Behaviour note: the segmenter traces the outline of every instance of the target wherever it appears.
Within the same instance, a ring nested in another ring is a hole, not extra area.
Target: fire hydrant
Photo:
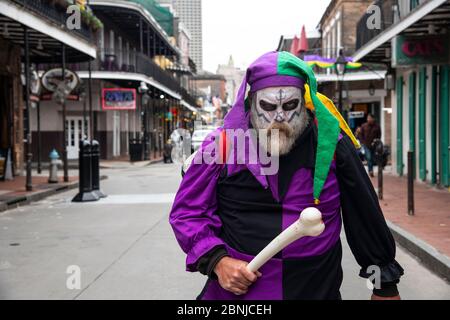
[[[54,148],[49,155],[50,161],[49,172],[49,176],[48,183],[58,183],[58,166],[61,162],[61,160],[59,160],[59,155],[58,153]]]

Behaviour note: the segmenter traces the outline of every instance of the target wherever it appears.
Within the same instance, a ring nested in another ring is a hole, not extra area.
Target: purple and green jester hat
[[[250,108],[247,96],[247,86],[250,85],[250,93],[269,87],[282,86],[296,86],[305,90],[305,103],[307,108],[314,111],[317,122],[318,134],[313,187],[313,193],[315,204],[319,203],[320,195],[329,172],[330,166],[334,156],[340,130],[343,129],[357,145],[357,143],[347,125],[335,107],[331,100],[317,92],[317,82],[312,69],[307,63],[288,52],[270,52],[261,56],[249,66],[236,98],[236,102],[224,120],[224,129],[239,129],[248,130],[250,125]]]

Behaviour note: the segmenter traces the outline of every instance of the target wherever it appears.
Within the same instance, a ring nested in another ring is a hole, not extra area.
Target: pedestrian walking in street
[[[358,138],[360,139],[362,146],[364,150],[364,155],[367,162],[369,174],[372,177],[374,177],[373,169],[374,161],[374,147],[373,142],[377,139],[381,139],[381,131],[380,127],[377,123],[375,118],[372,114],[368,114],[367,118],[367,122],[362,125]]]
[[[260,300],[297,299],[318,300],[341,299],[340,288],[343,281],[341,235],[342,219],[350,248],[360,267],[359,275],[372,280],[375,284],[371,299],[399,299],[397,284],[404,271],[395,258],[395,243],[383,216],[376,194],[356,151],[357,140],[329,98],[317,93],[317,81],[311,68],[302,60],[287,52],[269,52],[255,61],[248,69],[233,107],[224,120],[224,125],[207,138],[188,166],[176,196],[170,215],[170,222],[180,246],[187,255],[186,270],[207,275],[208,279],[198,299],[211,300]],[[291,228],[304,210],[320,214],[324,228],[319,235],[303,237],[288,244],[277,253],[254,271],[249,263],[265,248],[274,248],[273,239],[296,230]],[[265,144],[263,138],[256,140],[246,139],[245,157],[240,158],[242,144],[227,136],[234,132],[246,132],[253,128],[266,134],[271,143]],[[266,163],[249,153],[261,147],[265,154],[275,155],[270,161],[278,163],[278,170],[268,173]],[[214,149],[218,139],[219,149]]]

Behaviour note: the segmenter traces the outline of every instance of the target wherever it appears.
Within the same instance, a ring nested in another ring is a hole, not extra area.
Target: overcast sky
[[[254,60],[263,53],[276,49],[281,35],[293,36],[295,34],[299,34],[304,23],[307,33],[314,31],[330,0],[203,0],[203,55],[204,70],[216,72],[218,64],[224,64],[228,62],[229,56],[233,55],[236,66],[244,69]]]

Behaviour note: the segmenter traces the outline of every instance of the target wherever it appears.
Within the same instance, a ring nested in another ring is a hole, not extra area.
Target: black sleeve
[[[376,295],[393,296],[398,293],[396,286],[404,270],[395,259],[396,247],[393,237],[387,225],[378,201],[377,195],[353,144],[349,138],[345,135],[338,143],[336,150],[336,173],[340,188],[342,216],[347,240],[352,252],[361,268],[360,277],[368,278],[373,274],[368,272],[367,267],[374,265],[379,266],[381,273],[381,290],[373,290]]]
[[[219,261],[222,258],[229,255],[225,248],[226,247],[220,246],[214,248],[208,252],[199,259],[197,263],[197,270],[201,273],[208,276],[209,278],[213,279],[217,279],[217,277],[215,273],[214,274],[214,269],[216,265]]]

